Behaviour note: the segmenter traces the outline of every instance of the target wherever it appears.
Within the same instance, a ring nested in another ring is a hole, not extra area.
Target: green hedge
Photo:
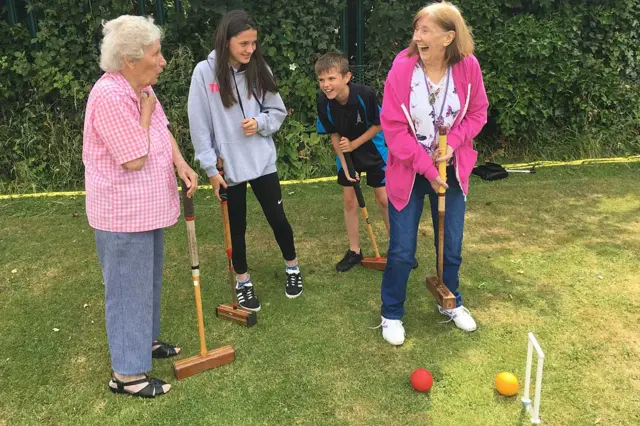
[[[490,121],[485,130],[480,149],[486,152],[496,150],[513,155],[524,155],[566,157],[638,153],[640,149],[639,125],[640,103],[638,64],[640,57],[640,2],[633,0],[590,1],[574,0],[485,0],[457,0],[457,4],[472,27],[476,44],[476,52],[482,67],[490,104]],[[412,0],[369,1],[366,40],[367,63],[385,72],[396,51],[408,42],[410,35],[407,24],[424,2]],[[385,80],[382,73],[377,80]]]
[[[637,62],[640,57],[640,3],[635,0],[595,1],[553,0],[460,0],[456,2],[472,27],[490,101],[490,121],[477,144],[485,155],[536,158],[563,158],[640,153],[640,98]],[[89,89],[100,73],[97,63],[102,20],[139,12],[137,0],[36,1],[28,2],[38,21],[37,37],[30,37],[25,18],[13,27],[6,22],[6,10],[0,23],[0,156],[0,192],[82,187],[81,138],[84,103]],[[277,135],[279,169],[284,178],[301,178],[332,173],[331,147],[314,132],[316,86],[312,64],[318,55],[339,46],[338,26],[346,0],[242,1],[182,0],[183,11],[176,10],[175,2],[165,0],[166,37],[162,47],[169,63],[156,89],[171,121],[173,133],[192,159],[186,116],[186,96],[193,66],[209,52],[215,23],[229,9],[244,7],[253,13],[261,27],[260,38],[291,115]],[[356,71],[357,77],[380,90],[393,56],[410,41],[412,15],[425,3],[413,0],[365,0],[365,68]],[[146,13],[155,11],[155,2],[145,1]]]

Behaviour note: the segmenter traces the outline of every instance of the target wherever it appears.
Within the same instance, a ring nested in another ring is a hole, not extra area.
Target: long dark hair
[[[230,39],[242,32],[250,29],[257,30],[257,25],[249,13],[243,10],[233,10],[226,13],[221,19],[216,30],[213,43],[216,54],[216,77],[219,86],[221,98],[225,108],[229,108],[237,102],[231,74],[229,43]],[[249,63],[245,65],[245,74],[248,87],[248,95],[250,99],[254,88],[257,96],[262,97],[266,91],[277,93],[278,89],[274,78],[268,67],[266,62],[261,53],[259,41],[257,42],[255,50],[252,55]]]

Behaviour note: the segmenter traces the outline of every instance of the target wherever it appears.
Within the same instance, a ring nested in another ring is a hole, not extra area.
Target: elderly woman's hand
[[[435,180],[431,181],[430,184],[435,192],[438,193],[439,190],[441,186],[445,188],[443,189],[448,189],[448,184],[439,176],[437,176]]]
[[[185,162],[176,168],[179,176],[186,184],[188,189],[187,193],[187,197],[191,198],[195,192],[197,188],[198,184],[198,176],[196,172]]]
[[[147,93],[149,92],[143,92],[140,101],[140,114],[142,119],[150,119],[155,109],[156,103],[156,97],[152,94]]]
[[[447,162],[452,158],[454,150],[451,146],[447,145],[446,154],[447,155],[441,156],[440,151],[439,149],[434,152],[432,159],[433,157],[434,164],[437,168],[439,162]]]

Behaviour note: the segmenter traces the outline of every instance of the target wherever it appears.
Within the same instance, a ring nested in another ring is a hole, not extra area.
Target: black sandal
[[[112,393],[117,393],[126,394],[143,398],[155,398],[155,397],[166,393],[163,389],[163,385],[168,384],[160,379],[150,378],[146,373],[144,378],[128,382],[123,382],[119,380],[114,376],[109,383],[109,387]],[[124,387],[139,385],[147,382],[147,386],[141,389],[137,392],[130,392]],[[112,383],[118,386],[113,388]]]
[[[155,340],[152,344],[152,346],[159,345],[157,348],[152,350],[152,357],[157,359],[166,358],[172,357],[178,355],[179,353],[176,349],[176,347],[170,344]]]

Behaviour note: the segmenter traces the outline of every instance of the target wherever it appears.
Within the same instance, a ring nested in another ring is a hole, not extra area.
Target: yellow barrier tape
[[[568,161],[537,161],[526,163],[504,164],[503,167],[511,169],[527,169],[535,166],[536,168],[545,167],[568,166],[601,164],[622,163],[631,163],[640,162],[640,155],[636,156],[611,158],[603,158],[587,159]],[[56,197],[84,196],[86,191],[72,191],[68,192],[53,192],[22,194],[16,194],[0,195],[0,200],[25,198]],[[330,176],[326,177],[314,178],[303,180],[295,180],[281,181],[281,185],[304,184],[325,182],[335,180],[337,176]],[[211,189],[211,185],[200,185],[199,189]],[[367,175],[363,172],[363,176]]]
[[[544,167],[569,166],[599,164],[622,163],[629,163],[640,162],[640,155],[636,156],[611,158],[603,158],[587,159],[567,161],[537,161],[526,163],[506,164],[502,167],[513,169],[520,169],[534,167]]]
[[[39,193],[17,194],[0,195],[0,200],[7,199],[34,198],[43,197],[48,197],[71,196],[84,196],[86,191],[72,191],[70,192],[55,192]]]

